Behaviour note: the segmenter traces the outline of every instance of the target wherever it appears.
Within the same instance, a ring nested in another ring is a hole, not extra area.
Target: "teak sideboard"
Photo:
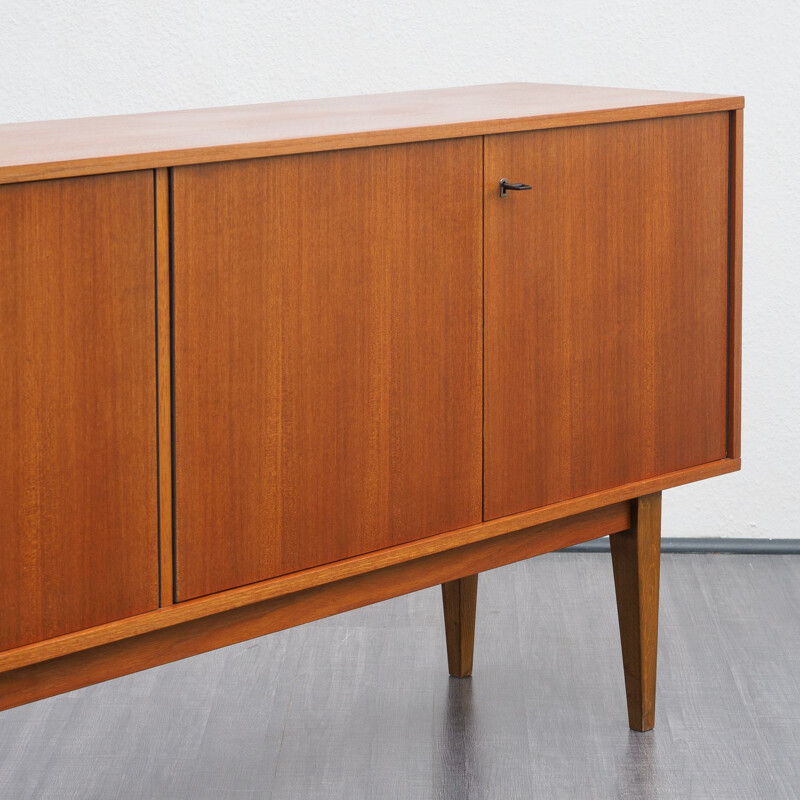
[[[742,97],[528,84],[503,85],[0,126],[0,708],[7,708],[441,583],[450,673],[471,674],[478,572],[610,534],[630,726],[649,730],[654,722],[661,490],[740,468]]]

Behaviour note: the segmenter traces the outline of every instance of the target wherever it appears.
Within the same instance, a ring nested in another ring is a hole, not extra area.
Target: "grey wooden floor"
[[[657,726],[655,731],[640,735],[627,729],[610,560],[605,554],[553,554],[481,575],[474,678],[459,681],[447,677],[439,592],[433,589],[0,714],[0,797],[5,799],[220,798],[398,798],[725,798],[796,798],[800,792],[800,556],[663,556]]]

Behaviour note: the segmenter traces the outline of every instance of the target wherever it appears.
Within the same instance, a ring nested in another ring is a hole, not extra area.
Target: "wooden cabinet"
[[[37,699],[441,583],[451,675],[471,673],[478,572],[610,534],[631,728],[646,729],[654,723],[661,490],[740,469],[742,97],[507,83],[500,86],[0,127],[0,439],[0,546],[0,709]]]
[[[471,138],[177,168],[174,172],[175,431],[177,596],[180,601],[481,522],[481,302],[481,139]]]
[[[158,605],[156,435],[153,178],[150,171],[0,186],[0,522],[0,650],[7,650],[155,609]]]

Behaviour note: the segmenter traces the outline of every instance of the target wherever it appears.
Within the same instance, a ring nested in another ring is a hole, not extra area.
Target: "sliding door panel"
[[[725,457],[728,239],[729,114],[709,114],[489,136],[485,140],[485,518],[490,519]],[[533,187],[499,196],[498,182],[503,178]]]
[[[177,588],[179,599],[191,598],[479,522],[481,514],[481,138],[472,138],[176,168],[174,172],[174,283]]]
[[[152,171],[0,186],[0,472],[0,651],[151,610],[158,606],[154,204]]]

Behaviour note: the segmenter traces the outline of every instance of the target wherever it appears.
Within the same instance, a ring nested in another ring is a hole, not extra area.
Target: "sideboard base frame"
[[[438,553],[454,550],[484,540],[493,540],[506,534],[565,519],[590,511],[696,481],[737,471],[741,466],[741,459],[726,458],[721,460],[572,499],[506,517],[496,519],[381,550],[176,604],[167,601],[160,609],[13,649],[0,653],[0,674],[16,669],[176,625],[307,589]],[[569,543],[576,544],[603,536],[599,534]]]
[[[154,630],[0,673],[0,710],[6,709],[173,661],[367,605],[590,540],[628,530],[631,524],[631,503],[624,501],[579,514],[379,569],[207,616]],[[179,611],[180,605],[161,610],[163,614]]]

